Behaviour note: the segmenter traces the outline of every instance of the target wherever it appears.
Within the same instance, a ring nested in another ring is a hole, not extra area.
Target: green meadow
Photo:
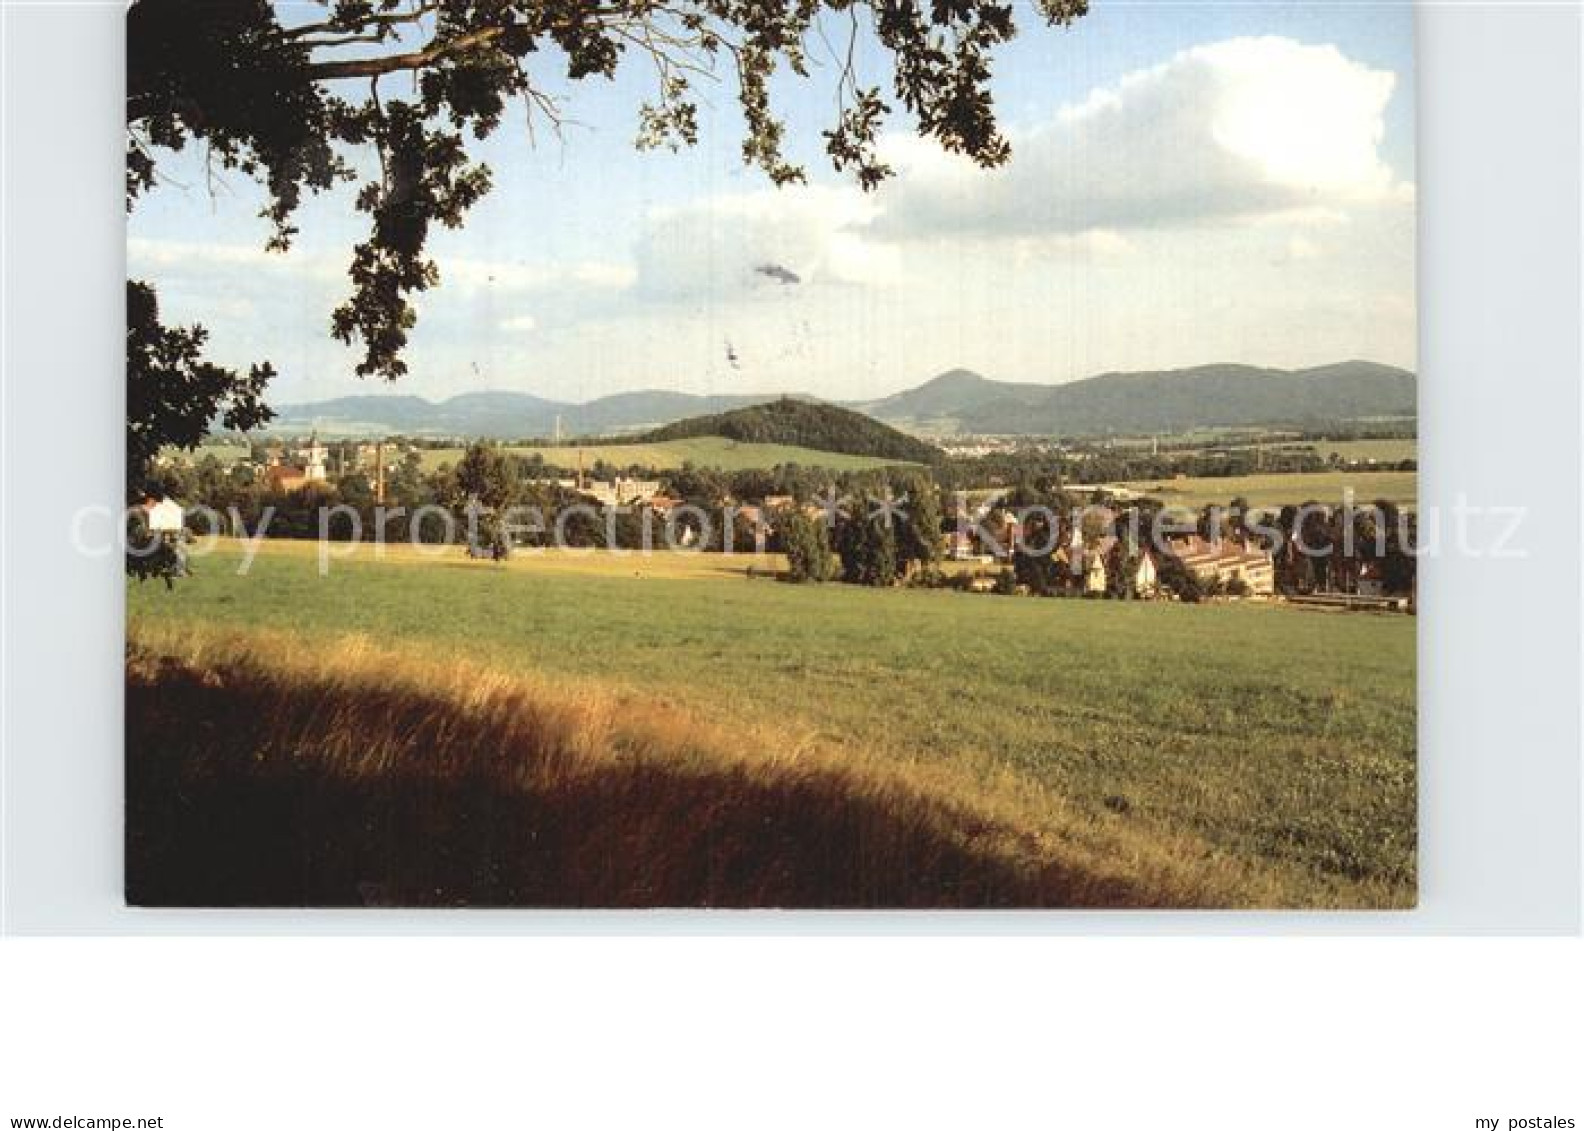
[[[1146,480],[1121,484],[1126,488],[1160,500],[1167,505],[1198,508],[1211,503],[1225,504],[1242,496],[1251,506],[1277,508],[1286,504],[1301,504],[1308,501],[1337,505],[1341,504],[1347,491],[1352,491],[1355,503],[1362,505],[1383,499],[1411,509],[1417,503],[1417,472],[1339,470],[1318,472]]]
[[[938,591],[790,585],[748,573],[751,558],[681,554],[659,558],[522,554],[506,565],[466,561],[459,551],[422,561],[407,549],[380,563],[364,551],[320,576],[309,544],[268,543],[244,578],[232,544],[197,562],[195,576],[170,591],[153,584],[129,587],[131,629],[167,634],[232,629],[290,634],[307,651],[358,636],[404,653],[522,675],[598,683],[634,713],[659,705],[705,724],[748,735],[774,731],[788,748],[848,749],[899,768],[944,765],[989,789],[1006,780],[1090,819],[1123,825],[1134,834],[1193,845],[1207,864],[1233,864],[1263,884],[1252,900],[1289,906],[1404,906],[1413,902],[1415,874],[1415,623],[1412,618],[1247,604],[1198,605],[1005,597]]]

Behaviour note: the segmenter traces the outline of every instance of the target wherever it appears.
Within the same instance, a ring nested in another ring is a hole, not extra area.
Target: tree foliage
[[[903,505],[896,521],[897,555],[904,569],[914,566],[932,570],[940,563],[943,538],[943,511],[939,489],[928,472],[893,473],[893,480],[902,492]]]
[[[517,480],[511,461],[494,447],[483,443],[474,443],[467,450],[455,469],[456,507],[469,518],[470,542],[475,551],[483,551],[498,559],[510,557],[511,547],[504,512],[517,501]]]
[[[508,458],[492,445],[474,442],[466,451],[456,467],[455,475],[457,485],[465,500],[490,509],[501,509],[513,503],[515,491],[515,474]]]
[[[160,324],[156,295],[145,283],[127,282],[126,383],[128,422],[126,441],[128,496],[141,494],[147,487],[154,459],[164,446],[194,448],[217,419],[228,429],[251,429],[272,416],[260,397],[273,372],[267,364],[255,366],[245,375],[202,360],[207,331],[202,326],[168,327]]]
[[[823,451],[936,464],[944,454],[932,445],[859,413],[832,405],[784,397],[771,402],[715,414],[697,416],[665,425],[646,434],[644,440],[660,442],[703,436],[719,436],[745,443],[782,444]]]
[[[1179,556],[1173,553],[1162,553],[1157,562],[1159,584],[1183,602],[1196,603],[1210,594],[1206,592],[1206,587],[1197,574],[1187,568]]]
[[[828,527],[825,522],[793,509],[777,514],[775,521],[784,551],[788,559],[788,577],[795,582],[824,582],[833,576],[833,560]]]
[[[833,546],[841,561],[843,580],[849,583],[885,587],[909,576],[917,569],[930,570],[939,564],[942,538],[942,515],[938,491],[926,473],[888,476],[907,488],[908,493],[898,495],[891,484],[880,490],[862,490],[847,502],[838,514]]]
[[[898,549],[894,523],[886,512],[884,501],[866,497],[858,500],[853,512],[842,516],[836,528],[835,548],[841,560],[842,578],[847,583],[878,587],[892,586],[898,578]]]

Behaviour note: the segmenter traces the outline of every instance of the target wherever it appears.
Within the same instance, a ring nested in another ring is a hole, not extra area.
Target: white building
[[[182,505],[173,499],[167,498],[156,501],[151,498],[144,501],[143,506],[149,531],[153,533],[179,533],[184,527],[184,511]]]
[[[318,441],[316,432],[306,445],[298,449],[297,456],[303,471],[305,482],[321,482],[327,480],[327,467],[328,449]]]
[[[558,485],[569,490],[575,490],[605,506],[632,505],[646,503],[660,493],[661,484],[657,481],[626,478],[619,476],[614,481],[588,480],[581,483],[577,480],[557,480]]]

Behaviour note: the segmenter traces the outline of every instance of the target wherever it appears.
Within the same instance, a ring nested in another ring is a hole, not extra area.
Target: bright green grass
[[[803,587],[733,576],[679,580],[662,570],[579,574],[558,559],[519,559],[506,568],[464,561],[340,562],[322,579],[307,553],[266,552],[245,579],[233,575],[238,558],[228,549],[198,563],[199,575],[168,592],[158,585],[132,585],[128,601],[133,618],[183,618],[299,631],[308,647],[316,634],[365,633],[385,644],[438,648],[515,671],[532,669],[590,677],[688,705],[706,718],[770,720],[795,732],[868,747],[901,759],[964,759],[1021,773],[1090,812],[1121,812],[1147,829],[1196,833],[1218,852],[1297,874],[1306,892],[1411,900],[1415,838],[1414,622],[1411,618],[1270,607],[1036,599],[907,590],[876,591],[838,585]]]
[[[1236,497],[1245,497],[1253,507],[1276,508],[1289,503],[1297,505],[1308,501],[1341,504],[1345,490],[1352,488],[1356,504],[1362,505],[1382,498],[1411,508],[1417,498],[1417,476],[1415,472],[1377,471],[1327,471],[1314,473],[1272,474],[1135,481],[1121,485],[1173,505],[1197,508],[1209,503],[1227,504]]]
[[[612,443],[581,446],[585,466],[590,467],[599,459],[618,467],[636,465],[657,470],[674,470],[686,463],[728,471],[771,468],[787,462],[839,471],[856,470],[899,464],[903,461],[828,452],[788,445],[745,443],[714,436],[650,443]],[[514,446],[504,449],[523,456],[539,455],[554,466],[571,468],[577,466],[578,446]],[[427,449],[422,452],[425,469],[433,469],[443,463],[455,464],[462,456],[462,448]]]

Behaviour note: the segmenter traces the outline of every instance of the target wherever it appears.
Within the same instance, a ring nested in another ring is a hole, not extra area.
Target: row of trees
[[[1419,539],[1417,516],[1384,499],[1349,509],[1322,507],[1312,501],[1298,506],[1284,506],[1274,522],[1280,533],[1275,560],[1277,588],[1289,592],[1355,591],[1367,570],[1386,593],[1409,593],[1415,585]]]
[[[788,465],[767,470],[724,472],[687,466],[662,475],[662,488],[675,505],[658,533],[654,515],[633,506],[610,511],[591,507],[588,498],[546,476],[542,461],[506,452],[495,445],[476,442],[455,465],[424,471],[419,453],[411,450],[386,477],[386,500],[381,514],[368,473],[354,469],[290,491],[270,487],[246,464],[227,465],[213,455],[157,467],[147,477],[152,491],[209,511],[192,519],[207,534],[217,515],[221,534],[319,538],[324,514],[333,511],[327,533],[336,539],[377,530],[388,540],[426,542],[472,536],[479,551],[508,557],[514,545],[610,546],[635,550],[654,546],[666,533],[683,545],[702,551],[743,550],[760,546],[790,554],[795,580],[821,581],[838,578],[860,584],[885,585],[938,562],[943,518],[940,492],[927,472],[912,467],[837,473]],[[753,522],[747,507],[778,496],[793,501]],[[544,519],[542,530],[527,529],[515,519],[526,507]],[[431,521],[437,508],[452,516],[449,523]]]

